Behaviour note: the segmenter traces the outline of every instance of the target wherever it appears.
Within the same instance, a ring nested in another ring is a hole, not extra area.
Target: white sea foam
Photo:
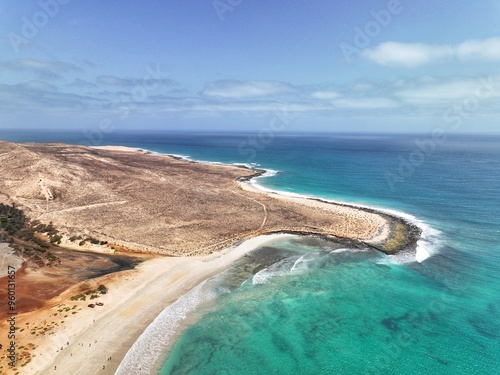
[[[236,162],[230,163],[226,163],[215,161],[211,161],[199,159],[193,159],[191,156],[187,155],[179,154],[165,153],[167,154],[148,150],[143,150],[149,153],[169,156],[181,159],[186,161],[200,163],[200,164],[219,165],[226,165],[243,166],[247,168],[252,169],[256,168],[260,165],[257,163],[242,163]]]
[[[376,261],[376,263],[381,264],[404,264],[413,263],[417,260],[416,257],[416,252],[412,251],[403,251],[396,254],[388,255],[389,256],[383,258]]]
[[[420,263],[438,253],[443,243],[442,236],[442,232],[432,227],[428,224],[412,215],[411,214],[399,211],[382,208],[375,208],[379,211],[400,217],[420,228],[421,232],[419,240],[417,241],[416,252],[403,252],[393,255],[388,256],[396,263],[408,263],[416,261]]]
[[[229,165],[226,163],[212,161],[200,160],[199,160],[193,160],[194,162],[203,164],[216,165]]]
[[[241,283],[240,288],[244,286],[248,281],[248,279],[245,280]]]
[[[298,273],[307,270],[308,268],[307,264],[317,259],[319,254],[320,253],[306,253],[294,260],[293,261],[294,257],[290,258],[286,258],[279,262],[275,263],[268,267],[261,270],[255,274],[252,278],[252,285],[264,284],[268,282],[273,278],[278,277],[283,277]]]
[[[209,161],[203,160],[193,159],[189,156],[188,155],[172,154],[163,154],[166,155],[178,158],[186,161],[200,163],[200,164],[219,165],[226,165],[225,163],[213,161]]]
[[[359,249],[347,248],[339,248],[341,249],[337,249],[330,251],[330,254],[336,253],[353,252],[357,252],[361,251]]]
[[[173,157],[188,161],[194,161],[189,157],[191,156],[186,155],[176,154],[167,154],[165,155]],[[159,154],[162,155],[161,153],[154,152],[155,154]]]
[[[437,253],[438,253],[443,244],[442,235],[440,231],[425,224],[420,226],[422,230],[422,233],[421,237],[417,243],[416,260],[420,263]]]
[[[252,284],[256,285],[260,284],[264,284],[268,282],[271,278],[290,275],[292,267],[290,263],[291,259],[287,258],[283,260],[259,271],[252,278]]]
[[[252,169],[256,168],[260,165],[257,163],[243,163],[233,162],[235,163],[231,163],[231,165],[238,166],[243,166],[247,168]]]
[[[299,263],[302,262],[302,261],[304,257],[304,255],[303,255],[297,259],[294,263],[290,271],[292,271],[293,272],[296,268]]]
[[[272,192],[273,190],[265,188],[264,186],[260,185],[259,185],[257,181],[261,179],[270,177],[274,176],[279,173],[279,171],[270,169],[264,169],[265,172],[261,175],[253,178],[250,180],[251,184],[255,186],[256,188],[261,189]]]
[[[304,271],[303,270],[308,268],[307,265],[308,263],[313,261],[317,259],[319,254],[317,253],[306,253],[297,259],[290,270],[290,272]]]
[[[162,311],[134,343],[125,356],[114,375],[145,374],[152,374],[154,369],[152,367],[165,349],[175,334],[180,325],[190,312],[194,311],[201,303],[214,299],[218,294],[203,289],[207,281],[204,281]]]
[[[264,268],[266,269],[261,270],[255,274],[252,278],[252,284],[255,285],[263,284],[267,283],[269,279],[276,276],[281,276],[285,274],[282,272],[278,272],[270,270],[270,268]]]
[[[154,151],[146,149],[140,149],[147,153],[157,155],[169,156],[172,157],[191,162],[196,162],[206,164],[221,164],[223,163],[205,161],[201,160],[192,159],[191,156],[182,154],[166,153]]]
[[[417,242],[416,252],[401,252],[395,255],[389,255],[390,259],[397,263],[422,262],[438,252],[442,245],[441,232],[423,221],[408,213],[375,205],[371,206],[340,200],[334,200],[321,197],[277,190],[268,188],[258,183],[257,180],[276,175],[277,171],[269,170],[265,174],[249,181],[251,185],[260,190],[269,193],[274,193],[295,198],[316,199],[331,203],[348,205],[354,207],[370,209],[389,214],[392,216],[399,217],[420,228],[421,232],[420,238]]]

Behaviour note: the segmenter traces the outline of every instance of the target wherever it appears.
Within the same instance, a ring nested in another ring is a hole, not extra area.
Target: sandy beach
[[[252,238],[233,248],[227,249],[219,254],[203,257],[163,257],[145,261],[134,270],[108,275],[92,281],[95,285],[102,283],[108,287],[109,293],[98,299],[104,303],[103,307],[87,308],[88,301],[68,302],[68,297],[75,293],[74,287],[47,303],[48,307],[42,311],[19,316],[17,320],[20,327],[24,327],[28,321],[31,326],[38,326],[47,321],[55,319],[52,314],[63,304],[75,304],[82,309],[78,313],[66,318],[62,324],[47,335],[29,339],[36,346],[35,355],[30,363],[19,369],[22,374],[114,374],[121,361],[136,339],[161,311],[195,286],[209,277],[222,271],[238,258],[267,242],[288,236],[279,234]],[[19,342],[28,341],[28,329],[19,335]],[[144,371],[128,373],[148,373]]]
[[[363,218],[368,225],[365,230],[372,232],[372,236],[365,240],[366,243],[379,243],[385,240],[390,234],[390,224],[382,216],[376,215],[366,211],[359,213],[353,211],[351,206],[336,205],[321,201],[299,197],[287,196],[274,192],[260,189],[248,181],[238,183],[244,190],[266,195],[271,197],[289,202],[292,202],[319,210],[330,212],[335,215],[342,215],[353,218]]]

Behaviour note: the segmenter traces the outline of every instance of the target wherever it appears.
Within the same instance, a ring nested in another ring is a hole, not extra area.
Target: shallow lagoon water
[[[492,301],[483,308],[474,305],[475,291],[452,272],[435,279],[428,276],[436,271],[424,263],[396,264],[379,252],[367,249],[329,248],[329,242],[317,243],[314,248],[299,239],[286,241],[267,251],[281,251],[289,249],[289,256],[251,276],[239,287],[218,296],[215,311],[212,301],[207,313],[195,324],[186,329],[174,346],[160,374],[346,374],[408,374],[429,373],[450,374],[485,373],[494,374],[498,368],[499,309],[498,301]]]

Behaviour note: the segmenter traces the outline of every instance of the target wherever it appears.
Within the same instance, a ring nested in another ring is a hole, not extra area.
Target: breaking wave
[[[134,343],[127,353],[116,371],[115,375],[144,374],[148,374],[153,373],[153,367],[155,363],[161,356],[168,344],[174,337],[181,324],[190,312],[194,311],[201,303],[215,299],[218,294],[205,288],[206,280],[181,297],[176,301],[164,309],[154,320]]]

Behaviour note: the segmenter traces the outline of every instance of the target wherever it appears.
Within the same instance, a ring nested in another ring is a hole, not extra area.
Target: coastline
[[[166,305],[159,313],[130,344],[128,350],[124,354],[115,374],[119,375],[138,374],[138,375],[155,373],[161,363],[165,351],[182,330],[188,314],[193,311],[200,304],[215,297],[201,295],[200,287],[212,277],[219,274],[227,269],[237,260],[260,247],[285,238],[292,237],[292,235],[282,234],[270,234],[251,238],[234,247],[226,249],[223,254],[205,263],[205,268],[198,277],[199,282],[187,291],[179,295],[173,303]],[[160,331],[156,330],[158,325],[168,329]],[[193,258],[187,258],[188,262]]]
[[[68,318],[67,323],[49,336],[45,336],[36,350],[37,356],[22,369],[22,374],[55,374],[54,369],[62,369],[64,373],[81,374],[93,373],[114,374],[128,353],[140,337],[165,308],[171,305],[184,295],[209,278],[227,269],[231,263],[264,244],[286,236],[281,234],[254,237],[236,246],[213,255],[192,257],[161,257],[145,261],[133,270],[104,276],[95,280],[95,283],[105,283],[109,288],[109,293],[101,298],[105,308],[97,309],[86,308],[86,303],[79,303],[84,307],[83,314],[79,314],[72,319]],[[75,286],[47,303],[57,309],[58,305],[74,292]],[[37,320],[41,321],[49,318],[54,309],[48,308],[39,315]],[[127,369],[133,368],[134,372],[120,372],[122,373],[148,374],[134,366],[139,362],[134,362],[131,367],[120,367]],[[21,325],[28,319],[33,323],[27,312],[26,317],[18,316],[18,321]],[[143,370],[150,368],[145,364]],[[88,358],[93,358],[89,363]]]
[[[239,245],[232,245],[209,255],[170,257],[160,257],[146,261],[133,270],[105,276],[92,281],[111,285],[110,293],[102,298],[106,308],[98,310],[86,308],[86,304],[81,304],[85,313],[77,316],[73,322],[68,321],[64,327],[60,327],[50,336],[45,336],[36,351],[37,355],[21,372],[28,374],[54,374],[53,368],[64,369],[65,373],[92,373],[98,371],[103,374],[113,374],[121,365],[129,352],[154,320],[158,318],[163,310],[204,281],[228,268],[232,262],[263,244],[288,234],[320,236],[329,239],[325,235],[309,232],[289,231],[283,230],[245,238]],[[250,182],[268,171],[237,164],[235,165],[256,171],[254,175],[240,178],[236,183],[239,188],[297,204],[311,207],[316,210],[338,212],[361,208],[366,214],[395,219],[393,215],[386,214],[374,209],[306,197],[294,197],[258,188]],[[377,246],[390,235],[393,228],[386,223],[377,229],[376,234],[367,240],[335,238],[348,243],[353,241],[383,251]],[[41,322],[59,304],[69,298],[80,285],[76,285],[46,304],[50,307],[42,312],[37,319]],[[94,148],[110,151],[152,153],[147,150],[118,146],[103,146]],[[420,232],[416,231],[407,244],[415,247]],[[134,373],[148,373],[138,369],[134,367]],[[179,159],[183,157],[161,154],[161,155]],[[88,363],[87,358],[95,358],[92,363]],[[23,317],[19,316],[19,322],[23,323]],[[80,366],[86,362],[85,370]],[[408,222],[401,219],[407,225],[413,225]],[[194,164],[199,161],[188,160]],[[407,245],[399,243],[399,247]]]

